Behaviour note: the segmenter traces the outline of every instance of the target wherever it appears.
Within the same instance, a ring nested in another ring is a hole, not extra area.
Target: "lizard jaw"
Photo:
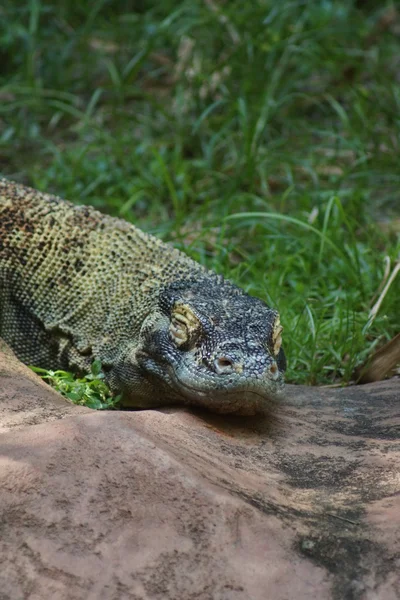
[[[273,380],[264,375],[247,379],[239,374],[230,385],[228,377],[212,375],[201,385],[195,385],[195,379],[188,369],[177,369],[177,365],[163,363],[162,367],[154,358],[144,351],[136,352],[135,358],[140,361],[140,384],[133,385],[135,377],[135,370],[131,371],[131,375],[122,387],[123,395],[122,405],[128,408],[151,408],[174,404],[179,405],[200,406],[221,414],[233,414],[246,416],[268,412],[282,397],[283,377]],[[138,388],[142,393],[138,394]]]
[[[259,380],[228,389],[223,389],[205,390],[189,384],[184,381],[173,372],[169,372],[176,387],[177,387],[188,404],[200,405],[219,413],[224,414],[233,413],[244,416],[248,416],[266,412],[282,399],[283,395],[283,381],[273,382],[263,379]]]

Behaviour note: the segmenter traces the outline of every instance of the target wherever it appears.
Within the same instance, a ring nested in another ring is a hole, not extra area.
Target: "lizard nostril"
[[[273,362],[269,367],[269,374],[271,378],[275,380],[278,379],[279,375],[279,370],[278,366],[276,362]]]
[[[225,356],[221,356],[214,361],[215,368],[217,373],[227,373],[232,371],[233,366],[233,362],[229,357]]]
[[[229,359],[225,358],[221,358],[217,360],[220,367],[232,366],[232,361]]]

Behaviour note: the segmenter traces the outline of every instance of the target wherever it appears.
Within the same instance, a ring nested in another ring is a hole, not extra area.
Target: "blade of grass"
[[[325,234],[305,221],[303,221],[297,218],[277,213],[265,212],[245,212],[229,215],[225,220],[235,220],[252,218],[261,219],[268,219],[280,221],[296,225],[313,233],[319,237],[350,267],[352,271],[356,274],[353,266],[344,252],[342,252],[338,246]]]

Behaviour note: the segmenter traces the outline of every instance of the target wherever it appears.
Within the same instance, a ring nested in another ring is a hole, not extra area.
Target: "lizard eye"
[[[277,356],[281,348],[282,342],[282,334],[283,328],[280,323],[280,319],[279,315],[278,315],[275,320],[273,328],[272,337],[272,352],[274,356]]]
[[[173,316],[171,320],[170,329],[170,333],[172,338],[178,346],[182,345],[184,343],[188,340],[189,334],[187,324],[180,318]]]
[[[188,343],[193,343],[197,338],[200,331],[200,322],[188,305],[181,303],[176,303],[172,312],[170,326],[169,330],[171,338],[179,348],[180,347]]]

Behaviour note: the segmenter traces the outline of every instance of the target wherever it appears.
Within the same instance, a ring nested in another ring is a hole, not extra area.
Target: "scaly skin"
[[[201,405],[217,412],[252,414],[262,411],[282,392],[285,364],[278,313],[223,278],[206,269],[179,251],[122,220],[104,215],[87,206],[79,206],[2,179],[0,183],[0,336],[8,343],[23,362],[45,368],[87,372],[93,360],[100,359],[111,391],[123,394],[123,406],[146,408],[171,404]]]

